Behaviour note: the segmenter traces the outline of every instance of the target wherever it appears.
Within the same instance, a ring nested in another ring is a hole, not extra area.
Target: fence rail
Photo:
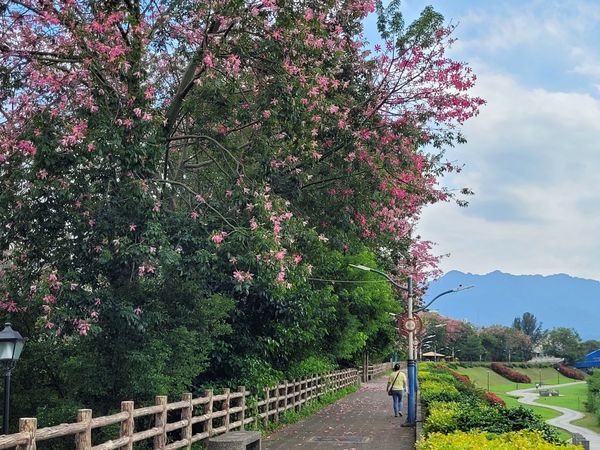
[[[184,448],[190,449],[192,444],[225,432],[242,429],[247,425],[256,421],[261,421],[266,424],[270,421],[278,421],[281,414],[290,409],[299,409],[306,403],[327,393],[336,391],[359,382],[359,370],[347,369],[287,382],[264,389],[262,398],[255,402],[248,402],[251,393],[242,386],[236,392],[225,388],[221,394],[214,394],[212,390],[205,391],[203,396],[194,398],[191,393],[185,393],[180,401],[168,403],[166,396],[156,396],[154,405],[135,409],[133,401],[122,401],[120,413],[93,418],[91,409],[78,409],[77,422],[37,429],[37,418],[21,418],[19,433],[0,436],[0,449],[35,450],[39,442],[72,436],[74,450],[133,450],[133,443],[152,440],[154,449],[169,450]],[[119,437],[93,445],[92,431],[115,424],[120,424]],[[155,426],[137,431],[136,419],[143,419]]]
[[[391,364],[388,362],[384,363],[382,363],[368,366],[368,380],[370,380],[380,374],[385,372],[386,370],[391,369]]]

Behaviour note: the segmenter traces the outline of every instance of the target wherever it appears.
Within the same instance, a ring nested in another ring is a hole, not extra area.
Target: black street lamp
[[[0,333],[0,363],[4,369],[4,403],[3,426],[3,434],[9,434],[10,397],[10,392],[11,372],[20,356],[24,345],[24,339],[19,332],[13,330],[10,323],[6,323],[4,328]]]

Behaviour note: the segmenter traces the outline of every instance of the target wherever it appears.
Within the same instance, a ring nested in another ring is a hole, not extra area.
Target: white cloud
[[[600,241],[597,236],[600,229],[600,154],[600,101],[590,95],[566,92],[554,92],[543,89],[528,89],[518,84],[512,76],[480,71],[477,93],[487,99],[488,103],[480,116],[470,122],[465,131],[470,142],[458,151],[458,158],[467,163],[464,173],[448,182],[470,185],[477,194],[471,201],[472,207],[463,210],[452,204],[437,205],[425,210],[419,230],[423,237],[440,243],[438,252],[453,254],[442,266],[447,270],[454,268],[477,273],[484,273],[498,269],[509,272],[550,274],[562,272],[600,280]]]

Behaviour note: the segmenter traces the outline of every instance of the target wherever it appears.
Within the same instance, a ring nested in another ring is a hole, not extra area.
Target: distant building
[[[586,355],[584,359],[576,362],[575,365],[576,368],[581,369],[600,368],[600,349],[598,349]]]

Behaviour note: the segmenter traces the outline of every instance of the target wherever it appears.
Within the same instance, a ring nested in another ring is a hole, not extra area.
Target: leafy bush
[[[336,365],[326,358],[314,356],[311,356],[291,366],[285,375],[289,378],[304,378],[316,374],[329,372],[337,369]]]
[[[485,393],[484,391],[484,395],[489,404],[502,407],[506,407],[506,403],[505,402],[502,398],[495,394],[491,392],[486,391]]]
[[[509,449],[528,450],[578,449],[581,447],[570,444],[551,443],[544,440],[543,436],[539,432],[523,430],[522,431],[499,434],[491,434],[480,431],[462,432],[455,432],[451,434],[433,433],[429,435],[424,439],[419,440],[416,445],[416,450],[505,450]]]
[[[432,380],[421,381],[421,400],[427,405],[434,401],[449,402],[458,400],[460,396],[458,389],[453,384]]]
[[[599,422],[600,423],[600,370],[594,370],[591,376],[588,380],[588,398],[586,403],[586,407],[588,411],[592,412],[597,414]]]
[[[424,424],[423,430],[425,434],[436,432],[445,433],[449,433],[457,430],[457,425],[456,418],[460,406],[458,402],[432,402],[428,408],[428,414]]]
[[[509,379],[511,381],[518,383],[531,383],[531,379],[527,375],[512,369],[501,363],[494,362],[489,366],[492,370],[505,378]]]
[[[561,364],[560,364],[556,366],[556,370],[566,377],[577,380],[584,380],[585,378],[585,373],[582,371],[575,368],[569,367],[565,365]]]
[[[463,374],[460,373],[453,370],[450,370],[451,375],[457,380],[460,382],[464,384],[471,384],[471,380],[470,379],[467,375]]]
[[[555,429],[543,421],[539,415],[535,413],[530,409],[522,406],[514,408],[501,409],[502,415],[502,420],[506,423],[507,431],[516,431],[526,429],[537,431],[549,442],[560,442],[560,439]]]

